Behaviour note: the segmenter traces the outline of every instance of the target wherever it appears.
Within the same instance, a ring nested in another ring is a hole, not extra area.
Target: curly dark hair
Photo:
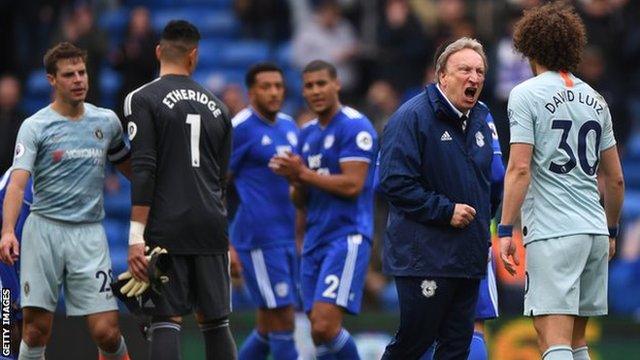
[[[552,71],[564,71],[575,72],[581,60],[583,49],[586,44],[586,30],[583,22],[572,6],[560,1],[543,5],[524,12],[524,16],[514,25],[513,40],[515,49],[530,59]]]

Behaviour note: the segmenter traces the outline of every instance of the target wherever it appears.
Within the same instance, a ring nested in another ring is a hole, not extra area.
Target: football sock
[[[296,349],[294,340],[293,331],[275,331],[269,333],[269,344],[271,351],[274,360],[294,360],[298,358],[298,353]]]
[[[121,336],[118,349],[114,352],[107,352],[99,348],[100,360],[124,360],[128,358],[127,349],[126,343],[123,337]]]
[[[570,346],[562,345],[555,346],[551,346],[544,352],[542,356],[542,360],[573,360],[573,354],[572,350]]]
[[[245,341],[239,351],[239,360],[262,360],[266,359],[269,353],[270,347],[270,341],[256,330],[254,329],[253,331]]]
[[[21,360],[40,360],[44,359],[45,351],[45,346],[34,347],[30,347],[22,340],[20,344],[19,356],[18,359]]]
[[[349,332],[343,328],[340,331],[336,337],[328,343],[321,345],[317,347],[317,359],[320,360],[330,359],[345,360],[349,360],[360,359],[355,343]]]
[[[587,345],[582,347],[580,347],[573,350],[573,360],[590,360],[590,358]]]
[[[223,318],[199,325],[204,338],[206,357],[207,360],[234,360],[238,358],[238,355],[235,342],[231,333],[229,326],[229,322],[228,318]]]
[[[151,333],[150,354],[150,359],[159,360],[181,360],[180,343],[180,337],[181,325],[173,322],[155,322],[150,325],[149,332]]]
[[[483,334],[479,332],[474,332],[471,342],[470,347],[470,352],[467,360],[488,360],[488,355],[486,345]]]

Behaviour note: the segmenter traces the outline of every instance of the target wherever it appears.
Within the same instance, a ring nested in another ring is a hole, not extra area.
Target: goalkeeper
[[[148,263],[145,253],[145,243],[152,249],[158,246],[167,250],[171,265],[166,272],[169,282],[158,285],[158,293],[150,291],[142,310],[153,319],[149,330],[151,342],[150,358],[157,360],[180,358],[180,331],[183,316],[194,312],[204,337],[206,359],[236,359],[237,352],[229,326],[228,316],[231,311],[230,301],[229,250],[227,216],[223,200],[226,184],[226,176],[231,148],[231,123],[224,110],[224,106],[214,95],[190,78],[197,64],[199,32],[192,24],[182,20],[170,21],[163,31],[156,53],[160,63],[160,77],[132,92],[125,98],[124,109],[131,146],[132,174],[132,206],[128,262],[131,275],[136,281],[149,282]],[[145,285],[134,285],[128,291],[140,292]],[[173,94],[193,94],[176,98]]]

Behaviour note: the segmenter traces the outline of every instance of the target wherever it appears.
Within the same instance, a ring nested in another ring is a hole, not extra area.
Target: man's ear
[[[158,60],[159,61],[160,61],[161,53],[161,46],[158,44],[155,49],[155,53],[156,57]]]
[[[55,86],[56,80],[55,81],[55,76],[50,74],[46,74],[47,81],[48,81],[51,86]]]

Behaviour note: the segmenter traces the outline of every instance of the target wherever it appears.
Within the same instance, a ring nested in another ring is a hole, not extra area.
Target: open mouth
[[[465,96],[469,98],[474,98],[476,94],[478,89],[473,87],[466,87],[464,91]]]

